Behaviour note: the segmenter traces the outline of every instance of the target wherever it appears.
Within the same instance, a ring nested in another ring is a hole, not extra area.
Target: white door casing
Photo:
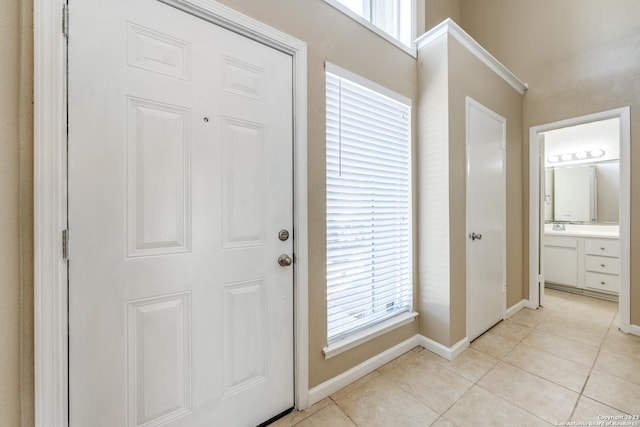
[[[620,118],[620,190],[619,213],[620,263],[620,287],[619,300],[620,322],[619,327],[623,332],[640,335],[640,326],[630,324],[630,107],[624,107],[531,127],[529,131],[529,299],[526,307],[535,308],[544,303],[544,269],[542,253],[544,234],[544,218],[542,210],[542,194],[541,171],[544,167],[544,163],[541,157],[543,141],[539,136],[545,132],[566,127],[614,118]]]
[[[544,263],[542,259],[543,255],[544,241],[544,233],[539,233],[537,237],[538,243],[538,263],[535,271],[538,278],[539,285],[536,291],[538,304],[542,306],[545,302],[544,289],[544,282],[542,279],[544,276]],[[539,188],[541,189],[539,197],[539,207],[538,211],[541,218],[544,218],[545,212],[545,206],[546,194],[549,194],[549,189],[546,188],[546,177],[542,174],[540,174],[539,181]],[[539,146],[542,148],[539,153],[538,163],[540,168],[544,168],[544,159],[545,155],[544,140],[544,134],[539,134]],[[536,308],[538,307],[532,307],[528,305],[529,308]]]
[[[506,306],[506,260],[505,193],[505,178],[506,120],[472,99],[467,97],[466,102],[467,188],[467,337],[472,341],[504,317]]]
[[[72,35],[69,46],[69,225],[71,234],[70,285],[70,425],[176,425],[255,425],[293,405],[293,268],[277,265],[280,253],[293,257],[293,240],[280,241],[278,231],[285,228],[293,235],[292,57],[154,0],[115,3],[81,2],[71,8]]]

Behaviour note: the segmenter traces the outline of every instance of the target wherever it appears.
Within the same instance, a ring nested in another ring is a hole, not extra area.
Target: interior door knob
[[[292,264],[292,259],[286,254],[281,254],[278,259],[278,263],[279,265],[284,267],[289,266]]]
[[[469,237],[473,240],[480,240],[482,239],[482,235],[481,234],[477,234],[474,232],[473,232],[469,234]]]

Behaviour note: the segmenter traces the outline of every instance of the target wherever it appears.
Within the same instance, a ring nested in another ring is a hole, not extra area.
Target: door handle
[[[279,265],[284,267],[289,266],[292,264],[292,259],[286,254],[281,254],[278,259],[278,263]]]
[[[481,234],[477,234],[474,232],[473,232],[469,234],[469,238],[471,238],[473,240],[480,240],[482,239],[482,235]]]

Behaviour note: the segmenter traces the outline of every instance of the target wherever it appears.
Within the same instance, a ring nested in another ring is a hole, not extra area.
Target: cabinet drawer
[[[619,276],[596,273],[591,272],[587,272],[585,279],[585,286],[592,289],[602,291],[617,293],[619,292],[620,284],[620,280]]]
[[[585,266],[587,271],[597,272],[604,273],[612,274],[616,274],[616,275],[620,273],[620,262],[619,258],[612,258],[589,255],[587,255],[585,259]]]
[[[546,235],[544,237],[544,246],[561,247],[573,248],[577,248],[577,238],[562,237]]]
[[[585,239],[585,251],[587,255],[597,255],[615,257],[620,257],[620,244],[618,239]]]

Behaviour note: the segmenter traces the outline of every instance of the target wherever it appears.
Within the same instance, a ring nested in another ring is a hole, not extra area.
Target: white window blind
[[[403,98],[396,94],[395,99],[365,86],[366,80],[360,78],[358,84],[343,75],[354,76],[338,67],[327,64],[326,91],[327,282],[328,342],[332,343],[351,333],[398,315],[412,310],[412,287],[411,178],[410,126],[411,109],[410,100],[398,101]]]

